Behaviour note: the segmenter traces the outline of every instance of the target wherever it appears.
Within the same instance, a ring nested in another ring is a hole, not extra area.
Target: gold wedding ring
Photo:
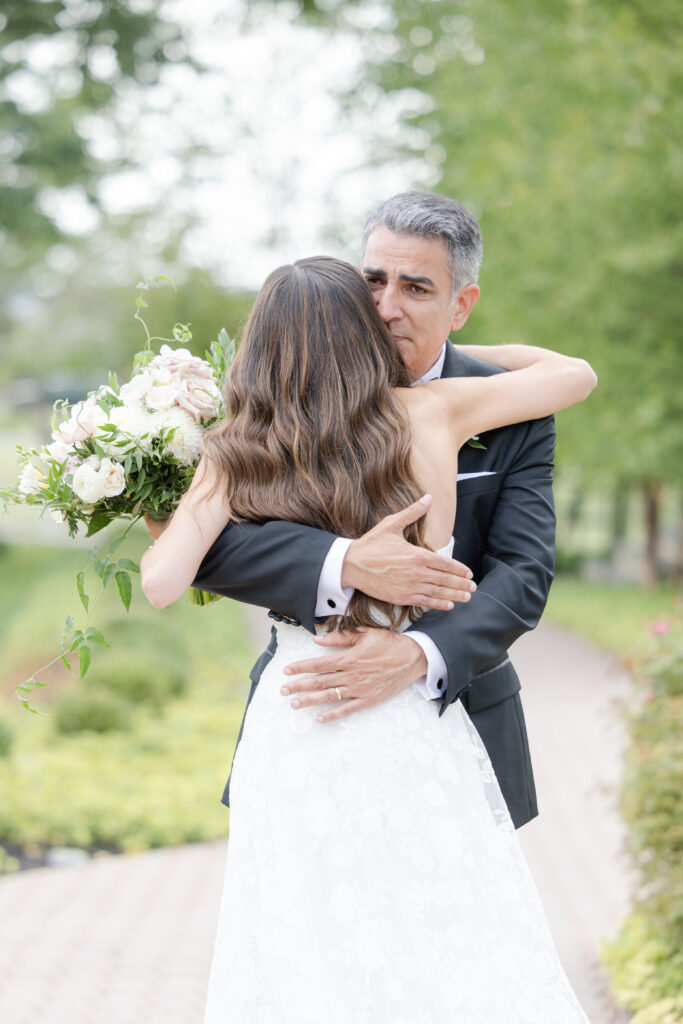
[[[341,692],[339,687],[335,687],[335,689],[337,694],[337,698],[340,702],[342,698]]]

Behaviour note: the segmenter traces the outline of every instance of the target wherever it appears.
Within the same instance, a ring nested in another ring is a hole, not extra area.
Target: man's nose
[[[386,323],[402,318],[402,311],[400,305],[399,292],[388,283],[376,296],[376,304],[381,318]]]

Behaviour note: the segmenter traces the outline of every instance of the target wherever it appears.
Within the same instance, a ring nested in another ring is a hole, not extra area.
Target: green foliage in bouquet
[[[57,658],[39,670],[40,674],[59,658],[70,671],[76,662],[81,678],[89,671],[92,647],[108,645],[101,632],[91,624],[92,609],[102,592],[114,582],[125,609],[129,609],[133,591],[131,573],[139,572],[139,565],[128,558],[114,559],[131,526],[145,515],[163,520],[172,514],[192,480],[201,455],[203,433],[223,415],[222,388],[236,347],[223,328],[202,359],[183,347],[193,340],[189,324],[176,323],[169,338],[151,335],[142,313],[149,305],[144,297],[153,283],[173,283],[163,275],[139,283],[134,317],[145,331],[145,347],[135,356],[132,378],[123,384],[110,372],[108,382],[72,407],[65,400],[56,402],[51,420],[52,442],[40,448],[17,448],[23,470],[17,485],[0,490],[4,503],[33,505],[65,524],[72,538],[82,529],[89,538],[117,520],[131,520],[127,530],[104,550],[92,549],[88,565],[76,575],[77,593],[88,618],[78,629],[72,614],[66,617]],[[46,685],[34,675],[15,688],[24,709],[37,713],[30,700],[35,689]],[[215,598],[190,590],[193,603],[204,604]],[[90,581],[94,577],[101,587],[91,602]],[[159,353],[153,349],[153,343],[162,343]]]
[[[683,1018],[680,994],[683,989],[683,770],[683,628],[671,629],[668,622],[659,622],[653,627],[657,637],[656,648],[644,662],[638,678],[638,700],[629,717],[631,739],[622,793],[622,809],[629,826],[631,851],[641,882],[633,911],[623,924],[617,938],[603,951],[616,994],[629,1010],[640,1011],[635,1019],[644,1024],[681,1024]]]

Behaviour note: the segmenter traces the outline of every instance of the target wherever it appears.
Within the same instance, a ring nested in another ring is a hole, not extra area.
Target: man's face
[[[468,285],[454,298],[446,245],[441,239],[398,235],[379,225],[370,233],[363,256],[361,270],[371,289],[380,315],[397,342],[405,363],[416,377],[420,377],[436,362],[443,344],[450,332],[463,326],[479,294],[477,285]]]

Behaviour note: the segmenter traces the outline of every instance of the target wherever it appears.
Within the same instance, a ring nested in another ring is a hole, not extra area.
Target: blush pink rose
[[[204,360],[195,356],[188,350],[183,348],[174,349],[162,344],[159,355],[155,356],[149,365],[154,370],[168,369],[171,373],[175,375],[182,370],[198,376],[203,376],[207,374],[210,379],[213,374],[208,363]]]
[[[216,416],[220,407],[220,394],[213,379],[207,380],[193,376],[189,377],[178,375],[176,379],[176,386],[177,392],[176,399],[177,405],[190,414],[198,422],[202,419],[210,419]]]

